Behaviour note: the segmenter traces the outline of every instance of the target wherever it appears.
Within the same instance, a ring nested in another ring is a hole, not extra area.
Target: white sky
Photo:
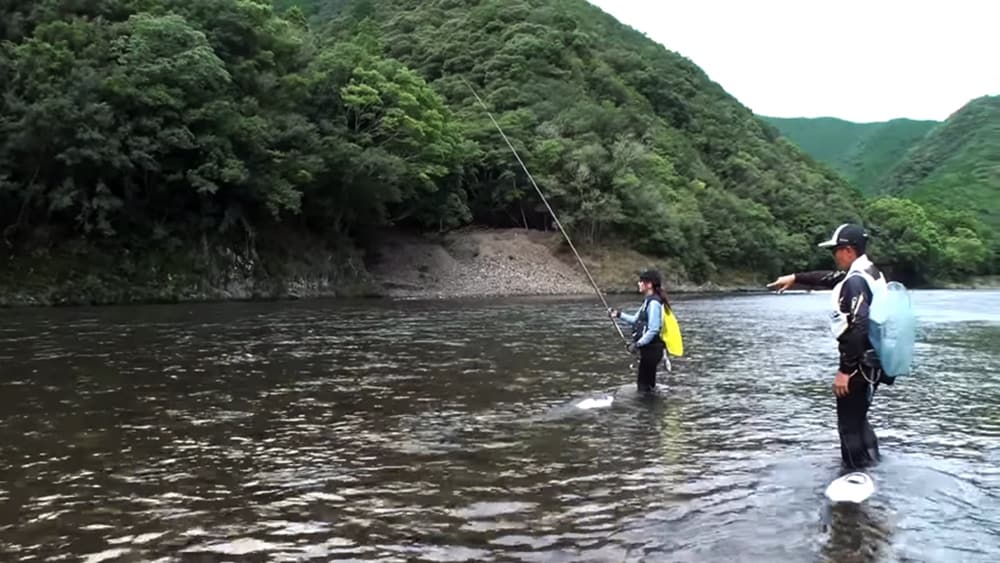
[[[974,97],[1000,94],[1000,1],[994,0],[621,0],[589,0],[603,10],[700,66],[710,77],[757,114],[781,117],[808,117],[831,116],[860,122],[881,121],[898,117],[942,120]]]

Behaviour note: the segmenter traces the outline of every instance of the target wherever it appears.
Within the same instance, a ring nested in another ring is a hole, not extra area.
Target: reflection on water
[[[829,506],[822,491],[838,473],[839,457],[830,382],[837,358],[824,324],[825,294],[691,299],[676,303],[690,357],[676,360],[660,397],[650,401],[630,392],[634,376],[599,308],[587,301],[525,299],[484,302],[318,302],[6,311],[0,332],[0,546],[6,560],[299,561],[341,559],[397,561],[994,561],[1000,558],[1000,376],[1000,293],[926,292],[914,295],[921,319],[918,373],[878,393],[871,417],[880,437],[884,461],[871,472],[878,491],[862,506]],[[614,394],[612,405],[584,410],[574,404]]]

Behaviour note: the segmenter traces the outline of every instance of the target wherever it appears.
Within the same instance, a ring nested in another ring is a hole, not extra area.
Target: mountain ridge
[[[972,211],[994,231],[1000,232],[1000,96],[984,96],[972,100],[953,114],[902,159],[882,184],[880,192],[909,197],[919,202],[951,209]]]
[[[461,78],[473,84],[521,154],[578,245],[636,252],[669,267],[672,277],[700,283],[741,271],[763,276],[829,265],[829,256],[814,247],[839,222],[877,219],[903,227],[880,242],[888,256],[895,252],[914,275],[934,271],[934,229],[927,229],[919,253],[911,252],[906,228],[917,214],[904,201],[873,208],[838,174],[809,156],[728,93],[692,61],[664,47],[583,0],[416,0],[284,1],[279,11],[267,0],[99,0],[91,2],[38,1],[0,7],[0,223],[5,261],[0,283],[29,300],[58,286],[58,301],[106,302],[150,298],[185,299],[240,278],[240,294],[282,292],[289,282],[331,290],[367,279],[359,258],[373,246],[374,233],[387,227],[442,234],[467,226],[551,230],[551,220],[518,165]],[[950,264],[981,251],[974,224],[952,216]]]
[[[833,117],[805,118],[780,118],[761,116],[764,120],[777,128],[781,134],[799,146],[814,158],[830,166],[866,194],[873,194],[885,177],[906,153],[930,132],[940,122],[902,118],[885,121],[861,123]]]

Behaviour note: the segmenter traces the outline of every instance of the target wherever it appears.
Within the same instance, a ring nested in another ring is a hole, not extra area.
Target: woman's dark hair
[[[653,290],[654,294],[658,296],[662,303],[668,311],[673,310],[668,299],[665,291],[661,285],[654,285]]]
[[[647,282],[652,285],[653,292],[660,300],[663,305],[669,310],[671,310],[671,306],[665,292],[662,287],[662,277],[659,271],[652,269],[639,273],[639,281]]]

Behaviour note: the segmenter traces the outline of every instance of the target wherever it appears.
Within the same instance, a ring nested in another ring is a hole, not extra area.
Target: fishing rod
[[[570,238],[557,216],[513,145],[483,101],[469,83],[463,77],[458,77],[468,88],[507,144],[543,203],[552,217],[556,225],[562,234],[586,275],[606,311],[610,309],[603,295],[580,255],[577,251]],[[626,347],[628,342],[620,326],[614,319],[609,318]]]

